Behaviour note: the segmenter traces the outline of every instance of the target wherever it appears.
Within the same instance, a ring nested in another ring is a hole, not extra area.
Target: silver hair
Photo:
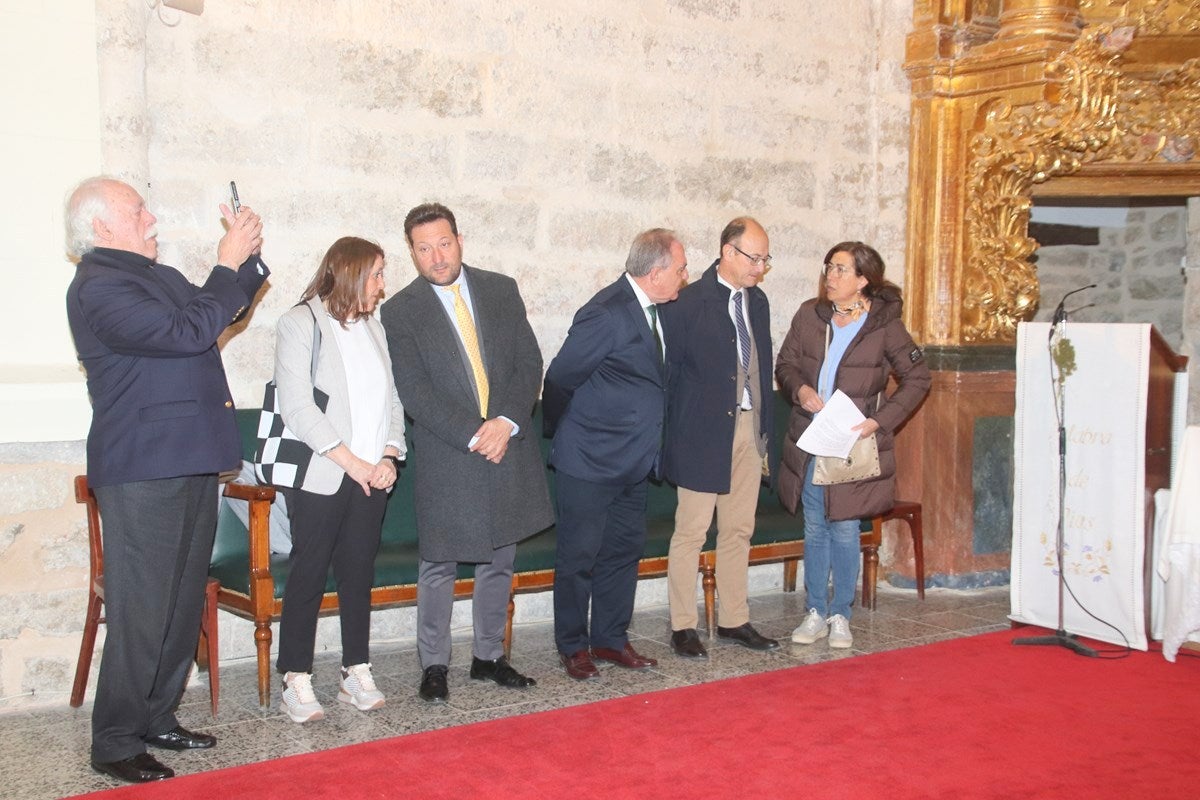
[[[79,183],[69,194],[65,204],[66,245],[68,254],[73,258],[78,259],[95,248],[93,220],[97,218],[108,221],[110,213],[106,189],[109,185],[121,182],[114,178],[102,175],[89,178]]]
[[[654,228],[638,234],[633,241],[626,263],[626,272],[633,277],[642,277],[649,274],[653,269],[667,266],[670,262],[670,249],[672,244],[679,240],[673,231],[662,228]]]

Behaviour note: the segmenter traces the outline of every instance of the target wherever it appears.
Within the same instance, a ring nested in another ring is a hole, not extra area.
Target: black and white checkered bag
[[[287,488],[301,488],[309,465],[314,456],[312,449],[294,435],[285,425],[279,408],[276,382],[272,380],[265,384],[264,398],[257,430],[257,442],[253,460],[256,477],[264,483]],[[322,332],[313,313],[314,326],[311,368],[314,402],[323,411],[327,409],[328,395],[314,386]]]

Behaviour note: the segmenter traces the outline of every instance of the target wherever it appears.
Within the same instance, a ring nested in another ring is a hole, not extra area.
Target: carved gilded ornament
[[[1121,74],[1121,53],[1132,41],[1134,26],[1115,23],[1091,30],[1046,66],[1043,101],[1016,108],[1003,98],[994,98],[981,108],[969,145],[966,184],[968,202],[966,211],[967,253],[964,271],[963,342],[1013,342],[1017,324],[1033,316],[1040,298],[1036,270],[1028,260],[1038,246],[1027,234],[1033,185],[1058,176],[1072,175],[1090,162],[1136,163],[1191,160],[1200,130],[1200,60],[1190,61],[1149,81]]]
[[[1132,20],[1141,33],[1154,35],[1200,33],[1200,5],[1191,0],[1080,0],[1080,13],[1085,20],[1107,20],[1118,18]]]

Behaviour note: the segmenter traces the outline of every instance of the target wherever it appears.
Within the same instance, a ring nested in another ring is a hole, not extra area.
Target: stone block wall
[[[257,405],[272,368],[275,321],[298,297],[328,245],[349,233],[377,240],[389,254],[386,277],[390,294],[414,277],[402,231],[403,215],[414,204],[438,199],[457,211],[468,263],[508,274],[518,280],[545,359],[556,354],[577,307],[620,274],[633,235],[659,224],[679,231],[695,276],[713,261],[720,230],[731,217],[750,213],[766,225],[776,265],[765,281],[777,347],[798,304],[814,294],[822,255],[836,241],[858,238],[877,246],[889,264],[888,277],[902,285],[907,182],[908,84],[901,67],[913,9],[909,0],[830,4],[817,0],[431,0],[384,3],[367,0],[232,0],[208,4],[199,18],[163,9],[166,26],[143,0],[95,0],[102,167],[141,188],[159,221],[160,259],[201,281],[213,261],[230,179],[266,222],[265,258],[274,272],[250,317],[223,339],[223,351],[234,397],[241,406]],[[81,442],[1,446],[0,489],[0,709],[66,701],[83,619],[87,570],[83,515],[70,496],[70,477],[85,468]],[[241,621],[222,615],[222,654],[248,656]],[[406,636],[412,623],[403,610],[375,621],[380,635]],[[547,601],[518,600],[520,618],[549,618]],[[336,647],[336,631],[324,626],[321,645]]]
[[[1135,207],[1130,210],[1124,227],[1101,227],[1098,246],[1064,245],[1039,248],[1037,265],[1041,291],[1041,304],[1035,320],[1048,323],[1060,298],[1068,291],[1094,282],[1098,287],[1068,299],[1068,311],[1091,302],[1094,306],[1071,313],[1071,321],[1152,323],[1176,352],[1189,358],[1187,421],[1200,421],[1200,352],[1197,339],[1200,328],[1200,198],[1181,198],[1178,204]]]
[[[1068,299],[1068,310],[1090,303],[1095,305],[1071,314],[1071,321],[1152,323],[1172,347],[1179,350],[1184,340],[1185,256],[1188,252],[1189,208],[1181,204],[1135,207],[1129,210],[1125,227],[1100,227],[1100,243],[1094,246],[1066,245],[1043,247],[1037,251],[1037,268],[1042,300],[1035,320],[1049,322],[1058,302],[1067,291],[1093,283],[1098,287]]]
[[[776,266],[763,285],[773,304],[773,335],[779,342],[798,304],[814,293],[821,256],[835,242],[852,237],[877,244],[901,283],[907,167],[907,83],[900,68],[911,9],[904,3],[754,2],[750,0],[608,0],[604,2],[475,1],[331,4],[314,0],[261,0],[216,4],[172,29],[152,23],[144,30],[144,148],[150,205],[159,213],[163,258],[201,276],[219,232],[216,210],[231,178],[267,222],[265,256],[275,272],[251,320],[225,346],[236,401],[256,404],[270,371],[274,321],[295,301],[329,243],[349,233],[378,240],[389,254],[387,280],[393,292],[415,277],[402,232],[403,215],[416,203],[438,199],[457,211],[468,263],[513,275],[520,285],[546,361],[556,353],[577,307],[620,273],[633,234],[659,224],[681,233],[694,275],[709,266],[724,222],[742,213],[758,216],[771,235]],[[143,169],[130,153],[131,172]]]
[[[84,460],[82,443],[60,443],[47,445],[0,445],[0,710],[34,704],[66,703],[73,677],[87,601],[88,545],[85,519],[74,502],[72,481]]]

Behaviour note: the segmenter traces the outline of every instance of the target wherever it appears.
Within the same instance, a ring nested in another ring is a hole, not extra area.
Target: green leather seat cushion
[[[417,582],[418,556],[411,469],[403,468],[389,500],[383,524],[381,548],[376,561],[375,586],[410,585]],[[226,588],[245,593],[249,592],[248,535],[245,527],[224,501],[221,506],[210,572]],[[650,482],[647,504],[647,539],[643,558],[666,557],[674,524],[676,492],[671,484]],[[780,504],[775,492],[763,487],[760,494],[753,544],[792,541],[803,538],[803,515],[791,516]],[[555,532],[553,527],[518,544],[515,571],[520,572],[550,570],[554,566]],[[259,413],[257,409],[238,410],[237,417],[245,459],[252,459]],[[273,555],[270,562],[277,597],[282,596],[289,569],[287,556]],[[777,392],[775,407],[777,430],[785,431],[789,406]],[[716,526],[713,522],[704,548],[709,551],[715,547]],[[531,431],[541,433],[540,407],[529,426]],[[459,578],[470,578],[474,571],[469,564],[458,569]],[[326,592],[336,591],[331,574],[326,586]],[[551,493],[554,489],[554,472],[548,471]],[[542,437],[543,454],[548,452],[550,442]],[[870,522],[864,520],[862,530],[870,530]]]

